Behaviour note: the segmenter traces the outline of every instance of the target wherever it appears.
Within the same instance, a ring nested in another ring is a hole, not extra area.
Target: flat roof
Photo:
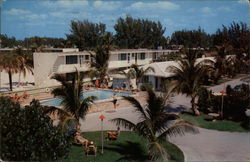
[[[117,50],[111,50],[110,53],[111,54],[129,53],[141,53],[158,52],[176,52],[179,50],[162,49],[164,50],[152,49],[121,49]],[[94,51],[89,51],[85,50],[87,51],[76,51],[60,52],[34,52],[36,53],[53,54],[57,54],[59,56],[63,56],[75,54],[79,55],[80,54],[86,54],[84,55],[92,53],[94,54]],[[61,50],[59,49],[54,49],[55,51],[57,50]]]

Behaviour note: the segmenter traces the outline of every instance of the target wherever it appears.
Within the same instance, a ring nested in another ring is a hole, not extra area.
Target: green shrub
[[[198,101],[197,105],[198,105],[200,111],[206,114],[210,112],[209,108],[211,108],[211,92],[210,92],[205,88],[201,88],[198,93]]]
[[[148,89],[152,89],[153,87],[154,86],[150,83],[143,83],[140,87],[141,92],[142,91],[146,91]]]
[[[23,108],[17,103],[13,103],[10,98],[0,97],[0,119],[1,136],[0,140],[1,144],[0,151],[1,159],[5,161],[54,161],[58,159],[66,156],[70,150],[71,146],[71,138],[59,127],[54,127],[50,118],[46,114],[42,106],[36,101],[32,102],[30,106]]]
[[[249,103],[249,94],[248,86],[243,84],[239,90],[232,89],[230,86],[227,86],[226,91],[227,95],[224,96],[223,107],[223,115],[224,119],[227,119],[235,121],[245,121],[246,119],[245,111]],[[221,111],[222,101],[222,96],[213,96],[211,103],[211,104],[217,112],[220,112]]]

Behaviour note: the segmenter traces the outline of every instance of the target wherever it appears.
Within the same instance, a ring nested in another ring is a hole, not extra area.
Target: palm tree
[[[90,73],[92,76],[92,77],[94,76],[100,79],[100,83],[104,83],[105,81],[105,79],[108,75],[108,63],[110,55],[109,54],[109,48],[106,48],[102,46],[98,46],[95,50],[95,54],[92,54],[91,52],[91,59],[92,57],[93,61],[91,61],[91,67],[93,67],[95,68],[91,70]]]
[[[83,80],[83,75],[80,75],[80,72],[76,71],[74,75],[70,81],[67,81],[67,80],[66,76],[58,74],[55,75],[51,78],[56,80],[61,83],[62,86],[58,88],[53,89],[51,93],[55,96],[60,97],[62,100],[63,107],[62,109],[58,108],[51,109],[52,113],[54,111],[58,111],[59,115],[60,115],[61,123],[65,122],[65,119],[75,119],[78,125],[80,123],[80,119],[84,119],[84,118],[90,107],[90,105],[96,97],[92,96],[82,99],[82,95],[83,83],[82,78]]]
[[[203,78],[209,71],[213,69],[212,67],[213,61],[206,59],[203,60],[197,63],[197,52],[192,50],[188,50],[190,51],[187,53],[187,58],[182,59],[178,61],[178,66],[171,66],[167,69],[174,73],[174,76],[176,79],[172,86],[173,91],[180,93],[180,92],[186,94],[186,95],[191,97],[191,103],[192,109],[195,115],[199,115],[200,114],[196,106],[195,101],[197,95],[199,90],[203,87],[202,82],[203,84]]]
[[[12,74],[14,73],[18,73],[19,71],[20,63],[21,65],[20,57],[19,57],[15,54],[11,52],[9,53],[3,54],[0,58],[0,67],[1,69],[6,71],[7,72],[9,76],[9,80],[10,90],[11,91],[13,90],[12,85]]]
[[[33,74],[33,58],[32,54],[27,51],[22,50],[22,48],[18,48],[13,51],[16,55],[17,55],[19,60],[20,60],[19,69],[19,85],[20,83],[20,76],[22,72],[25,77],[28,70],[30,72]]]
[[[197,133],[199,131],[194,128],[191,124],[187,122],[182,120],[178,115],[165,113],[167,108],[166,103],[170,95],[166,95],[165,97],[157,96],[152,89],[147,89],[147,95],[148,93],[147,102],[147,106],[143,107],[139,102],[139,101],[132,97],[128,96],[124,97],[124,99],[130,102],[134,106],[135,112],[137,112],[139,116],[137,117],[141,120],[137,124],[122,118],[117,118],[110,120],[115,123],[119,126],[124,126],[124,127],[134,131],[141,136],[147,139],[148,143],[147,147],[152,161],[156,160],[163,157],[163,160],[167,160],[168,156],[167,151],[163,148],[162,143],[168,137],[179,135],[184,135],[185,132]]]
[[[148,67],[145,69],[142,67],[138,67],[140,66],[136,64],[132,64],[130,68],[131,68],[128,72],[127,74],[131,75],[130,79],[131,78],[135,78],[137,88],[138,90],[138,85],[140,81],[147,72],[152,71],[154,72],[154,68],[150,67]]]

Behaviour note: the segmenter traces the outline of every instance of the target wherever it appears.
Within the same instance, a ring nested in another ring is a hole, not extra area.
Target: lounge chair
[[[89,143],[89,140],[83,137],[78,134],[75,136],[75,142],[73,142],[77,145],[81,145],[85,147],[86,149]]]
[[[97,148],[94,144],[92,140],[88,146],[87,145],[86,154],[88,156],[92,155],[96,156],[97,150]]]
[[[117,140],[118,137],[120,133],[120,129],[118,126],[117,131],[113,132],[107,132],[107,139],[110,140]]]

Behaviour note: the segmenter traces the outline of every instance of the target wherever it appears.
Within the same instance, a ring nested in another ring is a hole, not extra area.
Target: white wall
[[[60,52],[40,53],[35,53],[33,54],[34,60],[34,74],[35,82],[36,86],[40,87],[53,86],[59,84],[54,80],[50,79],[53,74],[56,73],[65,73],[74,72],[76,67],[79,71],[85,71],[89,69],[90,65],[86,63],[84,63],[80,65],[79,62],[79,55],[89,55],[89,53],[87,52],[78,52],[74,50],[76,49],[64,49],[64,52]],[[151,63],[153,60],[153,53],[156,52],[156,57],[158,57],[162,55],[163,51],[155,50],[148,51],[146,50],[132,50],[128,51],[124,50],[124,51],[120,50],[122,51],[111,52],[109,63],[109,68],[128,67],[136,63],[135,58],[135,54],[134,54],[134,58],[132,54],[132,53],[138,53],[137,54],[137,64],[139,65],[143,65]],[[78,55],[78,63],[76,64],[66,64],[65,61],[66,55]],[[119,54],[121,53],[126,53],[127,55],[127,60],[119,60]],[[140,59],[140,53],[145,53],[145,59],[143,60]],[[130,53],[130,61],[128,61],[128,53]],[[170,52],[169,50],[165,50],[164,52],[166,53]]]
[[[52,69],[55,63],[58,58],[56,53],[35,53],[33,54],[34,64],[34,74],[35,86],[41,87],[42,86],[43,86],[51,83],[47,83],[50,82],[51,78],[50,80],[49,78],[52,73]]]
[[[109,68],[113,68],[124,67],[132,66],[131,65],[136,63],[135,59],[135,55],[133,58],[132,53],[130,53],[130,59],[128,62],[128,53],[127,56],[127,60],[119,60],[119,54],[111,54],[110,57],[109,64]],[[140,59],[140,54],[137,54],[137,64],[139,65],[143,65],[148,64],[152,62],[152,53],[145,53],[145,59],[143,60]]]

